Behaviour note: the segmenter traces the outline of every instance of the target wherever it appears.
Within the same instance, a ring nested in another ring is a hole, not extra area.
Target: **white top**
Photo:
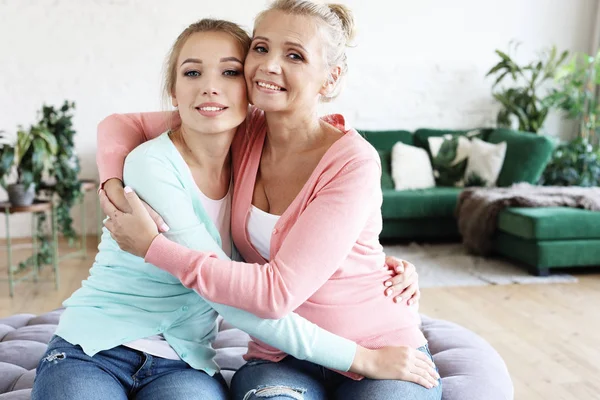
[[[280,216],[268,213],[252,205],[251,208],[247,224],[247,229],[250,242],[253,246],[265,260],[270,260],[270,245],[272,232]]]
[[[224,198],[217,200],[211,199],[198,189],[203,206],[220,233],[223,251],[230,257],[232,253],[231,231],[230,227],[231,207],[231,189],[232,185],[230,183],[230,189]],[[139,339],[122,345],[154,356],[177,361],[181,358],[168,343],[165,339],[163,335],[155,335],[150,337]]]
[[[180,360],[180,357],[165,339],[163,335],[156,335],[136,340],[128,343],[124,343],[123,346],[131,348],[160,358],[175,360]]]
[[[228,193],[222,199],[216,200],[211,199],[198,189],[202,203],[208,215],[217,228],[221,237],[223,250],[231,259],[232,253],[231,226],[231,202],[232,204],[231,188],[234,184],[230,184]]]

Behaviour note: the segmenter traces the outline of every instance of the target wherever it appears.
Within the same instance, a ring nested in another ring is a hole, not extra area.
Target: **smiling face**
[[[328,80],[330,72],[325,60],[324,47],[321,43],[321,37],[317,24],[314,19],[308,16],[293,15],[277,10],[273,10],[266,13],[255,28],[253,40],[245,64],[245,75],[251,102],[259,108],[268,112],[293,112],[300,109],[312,109],[317,105],[321,95],[326,95],[330,87]]]
[[[243,64],[244,52],[242,46],[229,34],[222,32],[199,32],[191,35],[182,47],[177,60],[177,75],[172,95],[172,106],[178,107],[182,122],[182,126],[185,130],[208,134],[221,133],[235,128],[240,125],[246,116],[248,102],[245,82],[243,76]]]

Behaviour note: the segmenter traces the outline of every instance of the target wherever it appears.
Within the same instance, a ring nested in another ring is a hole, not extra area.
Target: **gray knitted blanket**
[[[507,188],[467,188],[460,194],[455,212],[458,222],[459,231],[462,236],[464,244],[469,251],[475,254],[486,255],[491,251],[492,243],[492,238],[497,227],[498,214],[506,207],[554,207],[559,206],[579,208],[600,211],[600,188],[535,186],[527,183],[519,183]]]

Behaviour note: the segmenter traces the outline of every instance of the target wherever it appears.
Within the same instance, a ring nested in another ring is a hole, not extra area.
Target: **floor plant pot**
[[[14,206],[28,206],[32,204],[35,198],[35,184],[31,183],[28,188],[23,184],[14,184],[8,185],[7,192],[8,192],[9,202]]]

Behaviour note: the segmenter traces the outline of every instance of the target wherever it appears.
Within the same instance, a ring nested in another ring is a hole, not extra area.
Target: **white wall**
[[[344,113],[354,127],[369,129],[413,129],[421,127],[459,128],[493,124],[496,108],[490,95],[491,79],[484,79],[485,72],[496,62],[495,48],[505,49],[512,38],[522,42],[516,59],[527,61],[538,51],[555,44],[561,49],[590,52],[597,0],[346,0],[356,13],[359,30],[356,47],[349,51],[350,72],[344,94],[326,109]],[[82,161],[82,177],[95,178],[95,132],[97,123],[109,113],[154,110],[161,108],[160,87],[162,61],[173,40],[186,25],[197,19],[209,16],[227,18],[251,28],[254,15],[269,2],[262,0],[230,0],[224,1],[180,0],[0,0],[0,129],[14,129],[17,124],[30,125],[42,103],[59,104],[66,98],[77,102],[75,125],[78,132],[77,145]],[[545,127],[549,134],[567,137],[573,133],[553,117]],[[14,216],[12,222],[16,234],[27,234],[28,220]]]

